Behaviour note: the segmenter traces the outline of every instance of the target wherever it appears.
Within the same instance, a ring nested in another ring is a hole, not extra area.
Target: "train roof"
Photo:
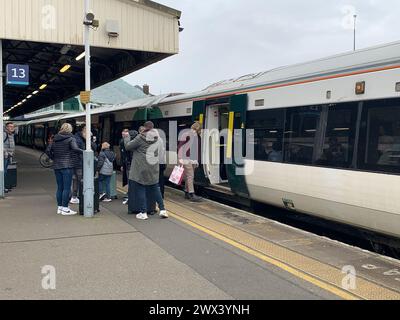
[[[179,100],[192,99],[198,97],[218,94],[228,91],[241,90],[258,86],[271,85],[294,81],[306,80],[312,78],[321,77],[362,70],[368,68],[377,68],[390,65],[395,65],[400,63],[400,41],[386,44],[340,54],[312,61],[278,68],[263,72],[245,75],[240,77],[227,80],[220,81],[211,85],[203,90],[192,94],[184,94],[167,98],[162,102],[169,102],[175,100]]]
[[[184,94],[167,94],[156,96],[152,96],[130,101],[122,105],[108,106],[100,107],[92,110],[93,115],[146,107],[150,108],[159,105],[179,102],[198,98],[218,95],[222,95],[226,92],[250,89],[251,88],[309,79],[357,71],[370,68],[376,68],[393,65],[398,65],[400,62],[400,41],[387,44],[340,54],[317,60],[278,68],[269,71],[245,75],[237,78],[221,81],[211,85],[205,89],[199,92]],[[23,124],[31,124],[55,121],[65,119],[84,117],[84,112],[77,113],[48,118],[39,119],[28,121]]]

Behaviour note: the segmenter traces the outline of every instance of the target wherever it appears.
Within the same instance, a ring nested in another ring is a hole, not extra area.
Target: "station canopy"
[[[3,49],[3,71],[7,64],[15,64],[30,65],[30,82],[28,86],[4,86],[4,110],[7,116],[16,117],[60,102],[75,96],[85,89],[85,78],[83,26],[84,0],[52,0],[42,1],[22,0],[16,1],[0,0],[0,37]],[[91,30],[91,86],[95,88],[175,54],[179,51],[180,12],[149,0],[91,0],[91,7],[99,26],[96,30]],[[13,19],[17,14],[22,19]]]

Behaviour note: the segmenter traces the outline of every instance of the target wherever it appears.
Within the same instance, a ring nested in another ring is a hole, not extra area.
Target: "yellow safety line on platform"
[[[277,260],[276,260],[243,245],[211,230],[201,226],[188,220],[173,213],[170,213],[170,216],[190,226],[207,234],[232,246],[251,255],[256,257],[261,260],[271,264],[299,278],[315,285],[343,299],[348,300],[357,300],[361,299],[352,294],[326,283],[319,280]]]
[[[400,294],[389,289],[359,277],[357,281],[358,286],[354,293],[341,288],[339,279],[345,277],[345,274],[341,274],[341,271],[331,266],[272,243],[266,240],[250,234],[248,234],[244,231],[228,224],[218,221],[183,206],[175,202],[167,201],[169,210],[170,216],[177,220],[238,249],[261,260],[277,267],[299,278],[323,289],[343,299],[349,300],[370,299],[400,299]],[[125,190],[118,188],[122,192],[126,192]],[[190,219],[184,217],[184,215],[192,218]],[[179,209],[184,209],[183,214]]]

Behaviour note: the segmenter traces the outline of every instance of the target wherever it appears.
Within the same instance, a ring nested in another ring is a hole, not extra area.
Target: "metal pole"
[[[83,164],[83,183],[84,205],[84,216],[89,218],[94,216],[94,154],[91,148],[91,104],[87,102],[86,107],[86,149],[83,156],[84,163]],[[85,90],[90,92],[91,88],[91,80],[90,47],[90,25],[85,25],[84,43],[85,45]],[[85,9],[84,18],[86,21],[86,16],[89,11],[90,7],[90,0],[85,0],[84,9]]]
[[[356,23],[357,15],[352,16],[354,17],[354,43],[353,50],[356,51]]]
[[[2,41],[0,38],[0,198],[4,198],[4,164],[4,144],[3,140],[4,140],[3,134],[4,126],[3,114],[4,110],[3,101],[3,87],[4,83],[3,76],[3,58],[2,45]]]

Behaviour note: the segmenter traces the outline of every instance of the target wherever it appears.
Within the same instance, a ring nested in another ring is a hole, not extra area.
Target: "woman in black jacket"
[[[53,143],[47,148],[46,152],[53,161],[53,165],[56,177],[57,185],[57,191],[56,195],[58,206],[57,213],[63,215],[74,215],[78,213],[72,210],[68,206],[71,189],[73,173],[75,153],[83,153],[83,150],[79,148],[72,134],[72,126],[66,122],[62,126],[58,134],[54,138]]]

